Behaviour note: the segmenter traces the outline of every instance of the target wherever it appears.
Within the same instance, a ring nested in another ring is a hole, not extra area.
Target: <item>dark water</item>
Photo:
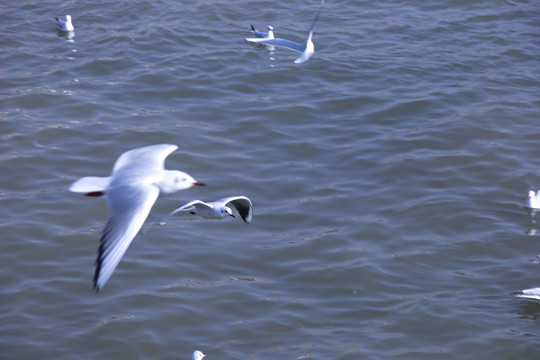
[[[315,56],[305,64],[293,64],[297,54],[284,49],[269,50],[244,41],[251,23],[260,28],[273,25],[277,35],[301,42],[319,6],[319,1],[137,1],[14,1],[1,5],[0,97],[0,209],[2,237],[0,244],[0,359],[190,359],[193,350],[201,349],[212,359],[536,359],[540,350],[540,305],[513,298],[512,291],[539,286],[540,220],[523,208],[528,189],[540,189],[539,5],[538,1],[327,1],[315,30]],[[130,149],[163,142],[182,147],[168,158],[166,168],[184,170],[208,185],[159,198],[148,221],[156,221],[183,202],[194,199],[211,200],[233,195],[249,195],[255,206],[254,222],[247,226],[239,219],[212,221],[181,214],[164,225],[147,227],[144,236],[137,237],[102,293],[95,295],[91,285],[97,245],[107,214],[105,200],[67,192],[68,186],[82,175],[108,176],[118,155]],[[76,31],[72,39],[56,30],[52,17],[71,14]]]

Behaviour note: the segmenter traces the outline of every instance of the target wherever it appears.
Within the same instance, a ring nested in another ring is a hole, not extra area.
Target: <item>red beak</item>
[[[197,181],[198,182],[193,183],[193,185],[201,186],[205,186],[205,184],[201,182]]]
[[[230,214],[231,217],[235,218],[235,215],[234,214]]]

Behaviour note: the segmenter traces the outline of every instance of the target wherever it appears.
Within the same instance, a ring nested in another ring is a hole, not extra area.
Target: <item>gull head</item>
[[[204,186],[204,184],[195,180],[195,179],[188,174],[184,172],[176,170],[166,170],[161,180],[158,184],[161,192],[166,193],[170,193],[175,192],[181,190],[187,189],[195,185],[200,186]]]
[[[539,208],[538,199],[537,199],[535,191],[530,190],[528,193],[528,198],[526,202],[526,207],[533,209],[537,209]]]
[[[235,216],[232,212],[232,211],[229,207],[225,206],[221,211],[221,216],[224,218],[228,216],[235,218]]]
[[[274,34],[273,30],[274,30],[272,26],[269,25],[268,27],[267,38],[272,39],[274,39]]]
[[[205,356],[206,358],[206,355],[202,353],[203,352],[196,350],[198,351],[194,351],[192,358],[192,360],[202,360]]]

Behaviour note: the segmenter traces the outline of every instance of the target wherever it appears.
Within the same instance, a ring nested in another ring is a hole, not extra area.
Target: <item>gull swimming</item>
[[[208,356],[202,353],[203,352],[196,350],[198,351],[194,351],[192,356],[192,360],[201,360],[205,357]]]
[[[263,32],[256,30],[254,26],[252,24],[251,26],[251,30],[254,35],[258,38],[269,39],[274,39],[274,35],[273,28],[272,26],[268,26],[268,32]],[[246,38],[247,41],[248,40],[250,38]]]
[[[540,192],[539,190],[536,194],[534,190],[530,190],[528,194],[528,197],[526,203],[526,207],[533,209],[540,209]]]
[[[74,27],[72,24],[71,16],[70,15],[66,15],[66,20],[61,20],[57,17],[55,17],[55,20],[58,28],[62,31],[74,31]]]
[[[324,4],[324,0],[322,0],[319,10],[316,16],[311,25],[308,36],[305,42],[301,43],[294,42],[286,39],[278,38],[263,38],[259,37],[251,38],[246,38],[247,41],[266,45],[279,46],[287,48],[301,53],[300,57],[298,57],[293,63],[302,63],[308,61],[314,53],[314,44],[312,40],[313,32],[314,27],[317,21],[322,10]]]
[[[69,191],[83,193],[88,196],[98,196],[105,195],[108,205],[110,215],[104,229],[100,240],[95,273],[93,281],[95,290],[99,292],[109,279],[134,238],[142,227],[160,193],[171,193],[189,188],[195,185],[204,185],[186,173],[178,170],[167,170],[163,167],[166,157],[179,147],[175,145],[161,144],[133,149],[120,155],[114,165],[111,176],[107,177],[84,177],[71,184]]]
[[[514,293],[514,296],[527,299],[527,300],[540,301],[540,287],[536,287],[538,288],[533,288],[527,289],[517,292]]]
[[[235,196],[231,197],[228,197],[207,203],[200,200],[193,200],[179,207],[171,212],[168,216],[173,215],[181,211],[189,211],[191,214],[200,216],[207,219],[223,219],[227,217],[235,217],[231,209],[228,205],[230,204],[235,207],[239,214],[246,224],[251,223],[252,219],[253,208],[251,200],[244,196]]]

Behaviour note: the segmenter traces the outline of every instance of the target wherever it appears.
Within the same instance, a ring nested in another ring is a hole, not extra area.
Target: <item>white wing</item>
[[[212,206],[200,200],[194,200],[182,205],[171,212],[170,212],[168,216],[174,215],[178,212],[183,211],[187,211],[192,207],[194,206],[204,208],[212,208]]]
[[[270,39],[252,38],[248,38],[245,40],[252,42],[261,43],[261,44],[277,46],[285,47],[292,50],[300,52],[304,52],[306,45],[306,43],[299,43],[291,41],[286,39],[278,38]]]
[[[164,169],[164,163],[167,156],[178,148],[178,146],[169,144],[161,144],[157,145],[147,146],[128,151],[119,156],[114,165],[112,174],[114,175],[121,170],[129,170],[129,172],[138,173],[143,175]]]
[[[232,197],[229,197],[218,200],[215,203],[219,202],[225,205],[231,203],[236,209],[240,215],[243,220],[248,224],[252,221],[253,208],[252,203],[248,197],[242,196],[236,196]]]
[[[122,184],[109,188],[106,194],[110,212],[110,216],[103,232],[100,242],[96,264],[96,268],[94,278],[94,286],[98,292],[106,283],[112,274],[134,238],[142,226],[148,215],[159,194],[159,188],[151,184],[150,180],[146,185],[141,181],[135,184]]]

